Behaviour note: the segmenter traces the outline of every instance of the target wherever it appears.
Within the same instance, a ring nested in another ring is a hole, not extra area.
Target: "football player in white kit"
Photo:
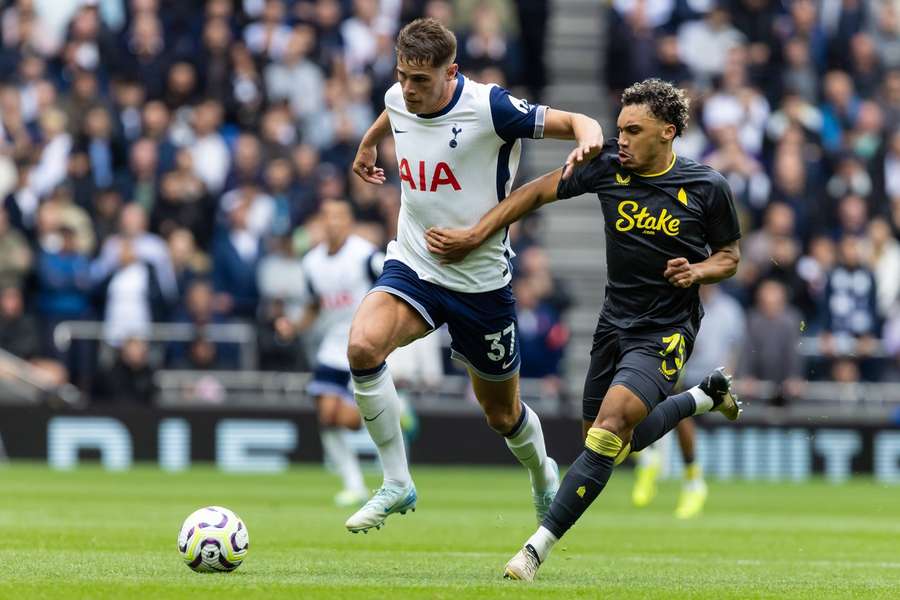
[[[559,487],[558,465],[547,455],[538,415],[520,401],[518,389],[519,350],[514,300],[509,284],[511,251],[506,232],[500,232],[458,264],[444,265],[426,248],[424,233],[431,226],[468,227],[508,195],[520,160],[521,138],[551,137],[578,141],[567,162],[580,163],[597,155],[604,141],[599,123],[588,117],[529,104],[497,86],[474,82],[458,72],[455,35],[434,19],[419,19],[404,27],[396,41],[398,82],[385,93],[386,109],[363,137],[352,169],[368,183],[382,184],[386,176],[376,165],[378,143],[393,132],[401,183],[401,203],[397,239],[389,244],[383,272],[354,315],[348,350],[355,397],[367,428],[378,449],[384,473],[383,487],[345,523],[351,533],[380,527],[389,515],[415,509],[417,493],[409,472],[397,411],[396,390],[384,360],[393,350],[448,324],[453,356],[466,365],[477,397],[490,427],[505,437],[508,447],[528,471],[538,521],[544,516]]]
[[[346,350],[353,314],[383,269],[384,255],[370,242],[352,233],[354,223],[352,206],[344,199],[326,199],[321,208],[326,239],[307,253],[301,262],[312,299],[296,326],[286,322],[279,323],[280,330],[286,335],[307,330],[316,322],[322,330],[322,337],[316,358],[317,366],[307,391],[316,401],[320,433],[324,454],[342,478],[344,488],[334,499],[339,506],[360,506],[368,497],[356,452],[346,443],[346,430],[359,430],[362,424],[359,411],[352,399],[349,387],[350,373]]]

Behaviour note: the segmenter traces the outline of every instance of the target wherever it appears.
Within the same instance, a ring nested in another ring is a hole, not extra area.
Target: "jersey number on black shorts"
[[[658,354],[663,357],[660,368],[661,371],[666,378],[670,379],[680,371],[684,364],[685,346],[685,340],[683,334],[676,332],[671,335],[662,337],[664,348]],[[674,359],[674,368],[670,367],[667,362],[670,357]]]

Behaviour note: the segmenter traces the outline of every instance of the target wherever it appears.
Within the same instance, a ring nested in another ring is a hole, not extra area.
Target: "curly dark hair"
[[[674,125],[676,129],[676,136],[680,136],[686,128],[689,120],[689,111],[690,101],[683,91],[672,84],[658,79],[652,78],[632,85],[623,92],[621,100],[623,106],[636,105],[646,105],[650,113],[656,118],[668,124]]]

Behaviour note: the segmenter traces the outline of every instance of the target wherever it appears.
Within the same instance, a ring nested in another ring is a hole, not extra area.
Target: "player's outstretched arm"
[[[573,168],[588,162],[600,153],[604,140],[602,129],[597,121],[583,114],[567,112],[549,108],[545,117],[544,136],[557,139],[576,140],[576,146],[566,159],[564,172],[567,177]]]
[[[546,174],[517,189],[502,202],[485,214],[477,224],[467,229],[458,229],[430,228],[424,233],[429,251],[439,257],[443,263],[452,263],[461,261],[473,250],[495,233],[517,221],[530,212],[557,199],[557,189],[563,170],[562,168]]]
[[[692,264],[685,258],[681,257],[668,260],[664,276],[675,287],[688,288],[695,284],[712,284],[731,277],[736,273],[740,257],[740,251],[738,241],[736,240],[718,248],[714,248],[712,254],[704,261]]]
[[[378,185],[383,184],[386,178],[383,169],[375,166],[378,144],[392,132],[387,112],[383,111],[366,133],[360,143],[357,154],[353,162],[352,169],[354,173],[366,182]]]

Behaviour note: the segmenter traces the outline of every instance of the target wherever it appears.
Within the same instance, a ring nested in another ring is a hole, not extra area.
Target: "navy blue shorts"
[[[349,385],[351,372],[341,369],[337,369],[323,365],[319,365],[314,371],[312,379],[306,388],[307,394],[315,398],[320,396],[329,395],[339,396],[345,399],[352,399],[352,394]]]
[[[397,260],[385,261],[383,272],[370,291],[383,291],[401,298],[417,311],[433,330],[447,324],[452,341],[451,346],[452,356],[463,363],[483,380],[504,381],[518,373],[521,359],[520,355],[515,301],[510,285],[493,291],[478,293],[466,293],[454,291],[420,279],[410,267]]]

